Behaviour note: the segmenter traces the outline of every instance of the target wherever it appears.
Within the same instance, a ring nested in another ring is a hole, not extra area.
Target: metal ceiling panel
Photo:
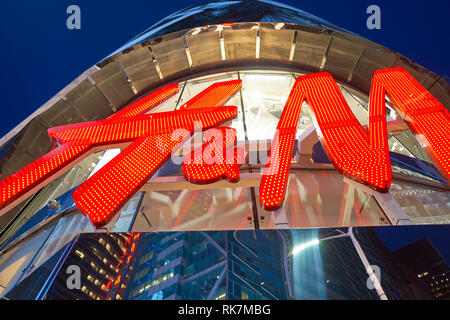
[[[235,60],[241,61],[244,60],[256,61],[256,43],[257,29],[242,29],[238,30],[226,29],[223,32],[224,43],[225,47],[225,55],[227,62]]]
[[[68,100],[80,113],[83,117],[89,120],[104,119],[113,113],[113,111],[108,101],[103,94],[99,91],[97,87],[92,84],[87,78],[79,84],[79,85],[69,92],[66,96]]]
[[[322,34],[313,33],[302,31],[298,31],[296,39],[296,45],[293,60],[293,64],[297,65],[301,68],[310,71],[315,71],[319,70],[321,65],[328,46],[330,40],[330,36]]]
[[[48,128],[38,116],[31,121],[27,126],[25,131],[21,138],[17,140],[19,148],[25,149],[29,153],[37,158],[45,154],[50,148],[52,144],[51,140],[47,133]]]
[[[113,61],[94,73],[91,77],[96,83],[97,87],[116,109],[120,109],[122,107],[135,96],[128,80],[120,68],[117,62]]]
[[[326,61],[324,66],[324,70],[333,74],[336,79],[341,80],[347,80],[358,60],[363,52],[363,46],[355,42],[344,39],[333,37],[329,46],[327,54]]]
[[[448,110],[450,110],[450,88],[444,79],[440,78],[429,90],[429,92],[444,105],[447,109]]]
[[[41,114],[40,116],[45,122],[49,124],[50,127],[59,126],[67,124],[85,121],[85,119],[78,113],[76,109],[69,104],[65,100],[61,99],[54,104],[51,108]]]
[[[270,60],[288,63],[295,33],[295,30],[274,30],[263,28],[261,28],[260,38],[261,36],[260,59],[263,60]]]
[[[164,78],[168,78],[176,74],[182,73],[190,69],[188,59],[186,53],[184,41],[182,37],[180,37],[169,39],[164,39],[164,36],[161,42],[152,44],[151,47],[154,56]]]
[[[22,168],[29,164],[37,158],[19,148],[15,148],[13,152],[9,155],[8,159],[5,163],[2,168],[2,176],[5,177],[5,178],[11,174],[16,172]]]
[[[6,177],[24,167],[50,150],[52,143],[47,133],[47,128],[43,123],[39,116],[30,121],[18,135],[8,151],[6,156],[3,160],[1,170],[2,176]]]
[[[374,71],[391,67],[394,61],[395,57],[390,51],[384,51],[380,48],[381,49],[369,47],[364,50],[364,51],[353,70],[351,77],[350,84],[354,87],[368,94],[370,89],[372,76]]]
[[[126,73],[132,84],[136,90],[140,93],[155,83],[160,81],[157,71],[153,62],[151,53],[147,47],[133,50],[129,52],[118,55],[116,59],[121,65],[123,69]]]
[[[188,34],[185,35],[186,42],[187,42],[192,60],[192,68],[198,68],[207,66],[211,66],[215,65],[219,61],[221,61],[221,55],[219,33],[218,31],[214,32],[209,32],[201,33],[196,35]]]

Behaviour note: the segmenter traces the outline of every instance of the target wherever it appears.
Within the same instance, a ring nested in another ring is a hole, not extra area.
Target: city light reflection
[[[313,240],[303,243],[294,247],[294,248],[292,251],[292,255],[298,254],[299,253],[307,248],[311,247],[320,243],[319,239],[313,239]]]

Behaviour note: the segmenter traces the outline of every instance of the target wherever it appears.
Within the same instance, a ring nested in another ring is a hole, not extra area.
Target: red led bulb
[[[142,114],[175,94],[178,90],[178,84],[168,85],[146,96],[118,112],[108,119],[55,127],[48,130],[49,135],[62,145],[0,182],[0,209],[2,213],[28,196],[50,181],[89,154],[93,147],[113,145],[120,143],[132,143],[125,150],[125,154],[116,157],[117,168],[112,168],[109,164],[110,172],[103,168],[80,186],[81,190],[74,192],[74,201],[91,219],[96,226],[101,226],[108,222],[112,216],[138,189],[145,179],[149,178],[166,158],[166,151],[157,154],[154,159],[155,163],[148,163],[149,159],[138,160],[134,150],[149,150],[158,147],[157,143],[165,144],[169,151],[180,142],[172,138],[169,144],[168,139],[175,130],[182,129],[193,132],[195,122],[200,122],[204,128],[211,128],[237,116],[237,107],[218,107],[240,89],[241,84],[239,80],[214,84],[189,101],[182,110],[150,114]],[[116,185],[111,185],[118,176],[110,175],[118,170],[129,179],[129,186],[134,186],[133,191],[128,187],[125,193],[117,189],[126,179],[118,181]],[[144,163],[150,164],[148,168],[141,168]],[[106,186],[100,186],[99,181],[105,182]]]
[[[228,127],[219,127],[208,130],[205,134],[207,142],[190,152],[183,160],[182,166],[184,175],[188,181],[198,184],[206,184],[214,182],[222,178],[226,178],[230,182],[237,182],[239,179],[239,165],[244,163],[245,153],[243,149],[236,147],[237,138],[235,129]]]

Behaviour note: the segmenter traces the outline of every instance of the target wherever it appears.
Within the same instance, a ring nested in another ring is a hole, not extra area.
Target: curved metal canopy
[[[213,24],[231,23],[255,21],[260,22],[281,22],[312,26],[350,33],[351,32],[330,23],[320,18],[291,6],[268,0],[219,0],[204,4],[188,7],[171,14],[133,38],[110,55],[111,56],[132,46],[142,42],[174,32]]]

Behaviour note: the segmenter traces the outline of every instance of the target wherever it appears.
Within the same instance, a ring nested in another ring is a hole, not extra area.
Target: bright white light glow
[[[319,239],[315,239],[310,241],[309,242],[303,243],[299,245],[295,246],[292,252],[293,255],[298,253],[309,247],[319,244]]]
[[[247,80],[257,80],[267,82],[265,81],[270,81],[279,82],[281,78],[282,80],[280,81],[282,81],[287,78],[285,74],[264,73],[248,73],[244,75]]]
[[[112,149],[106,150],[101,158],[98,162],[94,169],[90,174],[88,177],[89,178],[93,175],[111,160],[117,155],[120,153],[120,148],[116,148]],[[90,167],[89,170],[91,169]]]

